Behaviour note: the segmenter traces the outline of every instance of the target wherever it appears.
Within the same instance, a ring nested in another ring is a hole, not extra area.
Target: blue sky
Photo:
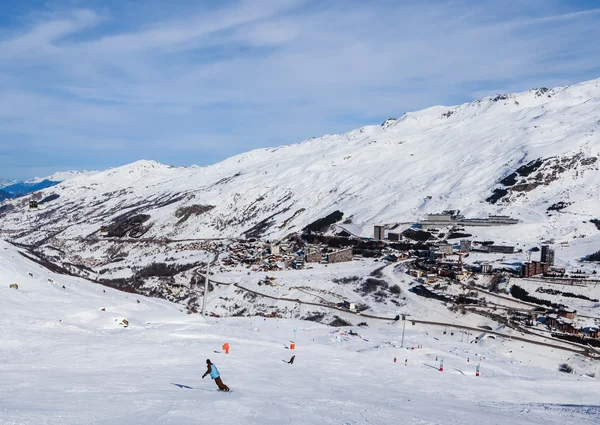
[[[0,0],[0,177],[27,178],[70,169],[101,169],[145,158],[176,165],[209,164],[250,149],[294,143],[313,136],[342,132],[436,104],[457,104],[493,93],[564,85],[600,77],[600,1],[528,0],[343,0],[255,0],[219,1],[87,0],[21,1]]]

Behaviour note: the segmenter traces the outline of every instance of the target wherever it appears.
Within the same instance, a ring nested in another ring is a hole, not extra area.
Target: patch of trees
[[[479,300],[475,298],[471,298],[463,294],[460,294],[456,299],[455,303],[456,302],[458,304],[478,304],[479,302]]]
[[[584,258],[585,261],[600,261],[600,251],[598,251],[594,253],[589,255]]]
[[[538,159],[530,161],[530,162],[520,167],[515,172],[521,176],[526,177],[536,171],[542,166],[543,162],[542,158],[538,158]]]
[[[502,198],[508,194],[508,190],[506,189],[500,188],[496,188],[495,190],[494,188],[492,195],[486,199],[486,202],[493,204],[495,204]]]
[[[423,297],[428,298],[434,299],[442,301],[448,301],[449,297],[441,294],[437,294],[429,290],[429,289],[422,285],[417,285],[410,289],[409,291],[415,293],[415,294]]]
[[[560,211],[563,209],[567,208],[571,203],[561,201],[552,205],[547,208],[547,211]]]
[[[99,281],[102,285],[130,293],[138,293],[138,288],[132,283],[130,279],[122,278],[116,279],[100,279]]]
[[[409,228],[402,232],[402,236],[408,239],[414,240],[417,241],[424,242],[430,239],[432,239],[432,234],[428,232],[421,230],[413,229]]]
[[[393,285],[389,287],[389,291],[394,294],[399,295],[401,292],[401,288],[396,284]]]
[[[237,311],[232,314],[233,317],[240,317],[247,313],[247,308],[243,308]]]
[[[181,264],[153,263],[140,269],[135,273],[134,278],[139,279],[146,279],[152,277],[172,277],[178,274],[183,272],[197,267],[201,264],[197,263]]]
[[[572,367],[567,363],[561,363],[563,364],[559,364],[558,370],[561,372],[570,374],[574,373],[574,371]]]
[[[330,323],[329,322],[329,326],[338,327],[352,326],[353,325],[349,322],[337,316],[334,316],[334,320]]]
[[[365,294],[372,293],[377,291],[380,289],[386,289],[388,288],[388,284],[385,280],[381,279],[373,278],[367,278],[364,282],[361,288],[364,295]]]
[[[548,289],[541,287],[540,287],[536,289],[536,292],[554,295],[561,295],[565,297],[581,299],[593,302],[597,302],[600,300],[590,298],[584,295],[572,293],[570,292],[561,292],[561,291],[548,288]]]
[[[325,317],[325,313],[319,312],[315,312],[301,319],[304,320],[311,321],[320,323]]]
[[[517,285],[513,285],[510,290],[510,293],[513,297],[526,302],[542,305],[555,308],[560,308],[561,306],[560,304],[552,303],[551,301],[542,299],[529,295],[528,291]]]
[[[382,270],[387,266],[385,265],[376,269],[370,273],[370,276],[378,278],[384,277],[383,276]]]
[[[451,239],[466,238],[471,237],[472,235],[467,233],[453,232],[452,232],[448,235],[447,239],[449,240]]]
[[[61,196],[58,194],[52,194],[48,196],[39,201],[38,204],[43,204],[57,199]]]
[[[331,225],[339,221],[343,218],[343,212],[337,210],[332,213],[309,224],[302,230],[305,232],[318,232],[322,231],[326,229]]]
[[[516,172],[514,172],[504,178],[499,182],[505,186],[512,186],[516,184],[517,183],[518,175]]]
[[[591,219],[590,222],[594,224],[599,231],[600,229],[600,220],[598,219]]]
[[[346,284],[355,283],[361,280],[361,278],[357,276],[347,276],[349,277],[334,278],[331,280],[335,283],[340,284]]]

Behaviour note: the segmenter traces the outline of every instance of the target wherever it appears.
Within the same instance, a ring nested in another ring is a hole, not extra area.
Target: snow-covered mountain
[[[12,179],[6,178],[0,178],[0,189],[1,189],[14,183],[16,183],[16,181]]]
[[[60,182],[67,181],[73,179],[77,177],[87,176],[95,174],[98,171],[90,171],[84,170],[80,171],[71,170],[67,171],[63,171],[54,173],[52,175],[43,177],[35,177],[31,179],[25,181],[24,183],[29,183],[33,184],[42,182],[43,181],[47,181]]]
[[[354,233],[371,236],[373,224],[407,223],[441,210],[460,210],[464,215],[475,217],[490,213],[507,214],[520,219],[525,224],[539,224],[541,233],[529,235],[532,241],[542,237],[567,238],[596,231],[587,220],[597,218],[599,202],[594,193],[600,179],[600,79],[567,87],[531,90],[517,94],[492,96],[454,107],[437,106],[339,135],[329,135],[282,147],[255,150],[207,167],[172,167],[152,161],[142,161],[96,173],[78,176],[40,193],[41,198],[54,194],[55,199],[44,207],[44,212],[30,217],[38,230],[32,239],[54,229],[67,227],[61,237],[81,237],[98,231],[102,225],[110,225],[123,215],[147,215],[142,232],[144,237],[203,238],[252,236],[272,238],[298,231],[313,221],[339,210]],[[4,204],[14,207],[3,216],[2,230],[23,229],[22,216],[27,200],[14,200]],[[546,213],[552,205],[560,205],[559,212]]]

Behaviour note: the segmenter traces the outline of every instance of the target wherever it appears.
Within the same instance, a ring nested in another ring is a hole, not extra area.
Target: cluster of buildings
[[[550,267],[554,266],[555,256],[555,251],[551,249],[549,245],[543,245],[541,248],[541,257],[540,261],[531,261],[523,263],[521,267],[521,277],[531,277],[537,275],[546,275],[550,272]],[[561,270],[564,272],[564,269]]]
[[[429,214],[422,220],[417,223],[422,229],[429,229],[459,225],[460,226],[472,226],[485,227],[511,225],[518,224],[520,220],[503,215],[489,215],[488,218],[466,218],[463,216],[453,212],[445,212],[440,214]]]
[[[188,243],[184,243],[176,245],[175,250],[176,253],[182,251],[213,251],[213,244],[207,240],[201,241],[196,241]]]
[[[526,277],[526,278],[542,274],[547,274],[549,269],[549,264],[538,261],[529,261],[531,262],[526,262],[521,265],[521,277]]]
[[[317,247],[308,247],[306,256],[306,262],[315,262],[332,264],[341,262],[352,261],[353,257],[353,248],[351,247],[345,248],[330,252],[324,252],[321,248]]]
[[[228,250],[229,256],[221,261],[226,265],[246,264],[252,267],[252,271],[271,271],[282,270],[291,268],[298,269],[304,268],[307,263],[337,263],[353,260],[353,251],[352,247],[331,251],[327,248],[314,245],[310,245],[304,248],[300,248],[292,243],[280,241],[269,243],[255,241],[257,242],[236,242],[228,246]]]
[[[407,271],[411,276],[416,277],[419,282],[434,282],[440,277],[448,277],[463,281],[467,277],[462,260],[462,253],[454,254],[452,245],[446,244],[441,244],[433,247],[428,251],[421,253],[421,259],[415,261],[415,268]]]
[[[478,247],[473,249],[475,251],[488,253],[492,253],[511,254],[515,253],[515,248],[514,246],[506,245],[482,245]]]
[[[537,321],[545,325],[550,329],[577,336],[585,336],[591,338],[600,338],[600,328],[597,326],[582,326],[576,323],[577,314],[576,310],[570,309],[562,309],[544,316],[538,317]]]
[[[90,257],[82,257],[79,255],[75,255],[71,258],[71,262],[76,265],[87,266],[85,267],[93,268],[102,266],[108,262],[107,260]]]
[[[228,246],[228,257],[223,260],[223,264],[229,265],[244,264],[251,266],[253,271],[275,271],[295,267],[297,261],[304,266],[304,256],[302,251],[296,252],[293,246],[285,243],[276,243],[272,244],[260,242],[236,242]]]

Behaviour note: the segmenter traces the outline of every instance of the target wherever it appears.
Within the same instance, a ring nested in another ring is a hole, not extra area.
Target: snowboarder
[[[217,368],[216,367],[209,359],[206,360],[207,366],[207,370],[203,376],[201,378],[205,378],[206,375],[210,375],[211,379],[214,379],[215,382],[221,391],[230,391],[229,387],[226,386],[222,381],[220,375]]]
[[[288,362],[287,363],[289,364],[293,364],[294,362],[295,356],[294,354]]]

